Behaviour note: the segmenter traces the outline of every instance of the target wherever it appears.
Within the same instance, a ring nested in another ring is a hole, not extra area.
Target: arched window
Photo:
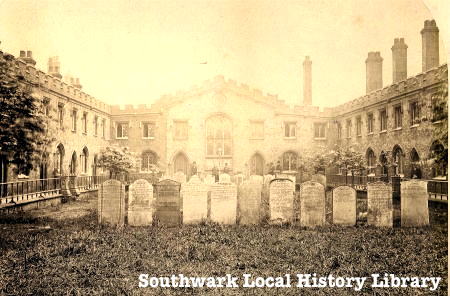
[[[297,153],[290,151],[283,153],[283,162],[282,166],[283,170],[288,171],[292,171],[297,169],[297,161],[298,157]]]
[[[393,157],[393,159],[394,171],[395,175],[402,175],[403,173],[403,162],[404,155],[402,149],[397,145],[394,146],[392,157]]]
[[[77,170],[77,156],[75,150],[72,155],[71,161],[69,165],[69,171],[71,175],[75,175]]]
[[[88,158],[89,154],[88,149],[87,147],[84,147],[80,156],[81,171],[82,172],[80,173],[87,174],[88,170]]]
[[[54,174],[57,175],[62,175],[63,173],[63,163],[65,150],[64,152],[64,146],[61,144],[60,143],[57,147],[56,151],[54,154]]]
[[[376,165],[376,157],[374,151],[370,148],[368,148],[366,154],[367,164],[368,172],[369,174],[373,174],[375,173]]]
[[[381,174],[384,175],[388,175],[388,160],[386,154],[386,152],[382,151],[381,150],[379,161],[381,165]]]
[[[156,165],[157,161],[157,157],[155,153],[150,151],[146,151],[142,153],[142,157],[141,170],[144,171],[149,171],[151,167],[151,165]]]
[[[413,148],[410,153],[411,171],[411,178],[415,178],[420,179],[422,178],[422,172],[420,162],[420,158],[418,153],[415,148]]]
[[[440,177],[438,178],[445,177],[447,174],[447,158],[448,158],[446,149],[445,148],[439,141],[435,141],[430,148],[430,159],[434,159],[435,163],[433,164],[432,171],[432,176],[433,178]]]
[[[189,170],[188,172],[189,162],[185,154],[181,152],[174,157],[174,174],[178,172],[183,172],[187,177],[189,172]]]
[[[232,125],[231,120],[223,115],[216,115],[206,120],[206,148],[207,156],[216,156],[221,157],[225,156],[231,157],[232,153]]]
[[[39,167],[39,178],[42,179],[47,179],[48,177],[48,154],[46,151],[42,156]]]

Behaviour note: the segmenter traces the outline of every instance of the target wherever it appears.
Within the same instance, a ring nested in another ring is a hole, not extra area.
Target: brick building
[[[199,171],[211,172],[214,167],[234,173],[262,174],[267,172],[269,162],[279,166],[281,170],[292,171],[296,169],[300,158],[304,155],[329,149],[336,144],[343,146],[350,145],[355,147],[366,156],[369,173],[378,174],[398,174],[408,177],[419,174],[423,178],[431,178],[447,174],[446,169],[438,164],[432,165],[427,162],[434,150],[438,149],[447,144],[436,142],[432,131],[441,123],[434,120],[431,111],[438,89],[448,81],[447,64],[439,65],[439,31],[434,21],[426,21],[422,31],[423,57],[423,72],[411,77],[407,76],[407,46],[402,38],[396,39],[392,48],[393,60],[393,83],[383,88],[382,71],[383,59],[378,52],[370,52],[366,61],[366,95],[336,107],[320,110],[312,104],[312,63],[308,56],[304,62],[304,96],[302,106],[290,106],[275,96],[219,76],[189,90],[162,97],[151,105],[141,105],[109,106],[82,92],[78,78],[63,82],[59,70],[59,62],[54,58],[49,59],[49,72],[45,73],[34,68],[31,55],[23,53],[16,60],[17,70],[27,74],[40,98],[48,101],[57,116],[60,123],[57,136],[58,140],[49,150],[47,165],[43,165],[35,172],[36,176],[47,176],[49,170],[55,174],[96,174],[95,156],[102,147],[113,144],[127,146],[140,157],[137,166],[137,171],[147,171],[151,164],[156,164],[169,175],[181,170],[190,176],[191,165],[195,162]],[[15,178],[3,168],[2,181]],[[393,168],[388,166],[386,157],[399,165]],[[3,166],[7,166],[7,156],[2,155]]]

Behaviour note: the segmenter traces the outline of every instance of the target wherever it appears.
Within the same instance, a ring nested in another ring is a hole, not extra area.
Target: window
[[[143,122],[142,125],[143,134],[142,136],[143,138],[152,139],[155,137],[155,123],[151,122]]]
[[[447,100],[443,99],[441,95],[433,95],[432,98],[432,122],[437,122],[441,120],[446,119],[447,112]]]
[[[375,154],[372,149],[369,148],[367,151],[366,158],[367,156],[367,167],[370,175],[371,174],[375,174],[376,164],[376,159]]]
[[[314,138],[317,139],[325,139],[325,134],[326,124],[324,123],[314,123]]]
[[[418,101],[415,101],[410,103],[410,125],[415,125],[420,123],[420,107]]]
[[[402,127],[402,110],[401,105],[398,105],[394,107],[394,124],[396,129]]]
[[[120,122],[116,123],[116,138],[119,139],[127,139],[128,137],[128,123],[124,122]]]
[[[157,158],[155,153],[154,153],[150,151],[145,151],[147,152],[143,152],[142,157],[141,171],[150,171],[152,165],[156,165]]]
[[[98,134],[98,116],[95,116],[94,119],[94,123],[93,121],[94,127],[94,136],[97,136]]]
[[[49,116],[50,114],[50,99],[46,98],[44,98],[43,101],[43,112],[45,116]]]
[[[403,159],[404,155],[402,150],[399,146],[395,146],[395,147],[393,150],[393,158],[394,174],[398,176],[399,175],[403,175]]]
[[[188,122],[186,121],[174,121],[174,139],[183,140],[189,139],[188,138]]]
[[[80,155],[81,173],[86,174],[87,174],[88,170],[88,159],[89,153],[87,147],[85,147],[82,151],[81,155]]]
[[[348,121],[347,119],[346,126],[346,136],[347,138],[351,138],[352,136],[352,122],[350,118]]]
[[[72,114],[72,131],[75,132],[76,132],[77,128],[77,110],[75,109],[73,109]]]
[[[374,117],[372,113],[368,114],[367,122],[368,132],[370,134],[374,132],[373,128],[374,126]]]
[[[296,137],[296,122],[285,122],[285,137],[289,138],[293,138]]]
[[[362,132],[362,121],[360,116],[359,115],[356,119],[356,134],[357,136],[361,136]]]
[[[105,138],[106,124],[106,120],[104,119],[102,119],[102,138]]]
[[[283,170],[291,171],[297,169],[297,161],[298,157],[296,153],[294,152],[288,151],[290,152],[285,152],[283,155]]]
[[[84,112],[82,118],[82,128],[83,134],[87,134],[87,112]]]
[[[251,121],[250,124],[251,135],[251,139],[264,139],[264,121]]]
[[[382,109],[384,110],[381,110],[379,114],[380,114],[380,131],[383,132],[381,131],[386,131],[387,129],[387,114],[386,109]]]
[[[62,104],[58,104],[58,119],[59,127],[62,128],[63,128],[64,120],[64,105]]]
[[[226,117],[222,115],[218,115],[210,118],[206,121],[206,125],[207,149],[207,156],[231,156],[232,152],[232,124],[230,120]]]
[[[342,139],[342,127],[341,123],[338,122],[337,125],[337,137],[338,139]]]

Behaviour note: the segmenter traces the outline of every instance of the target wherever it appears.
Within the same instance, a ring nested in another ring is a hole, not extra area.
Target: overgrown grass
[[[116,229],[98,226],[95,209],[86,216],[61,221],[31,218],[26,215],[5,217],[0,220],[0,295],[167,295],[190,294],[240,295],[244,293],[262,295],[350,295],[354,294],[379,295],[400,295],[437,294],[446,295],[447,285],[447,210],[431,209],[431,227],[383,229],[365,226],[349,227],[339,227],[331,226],[310,230],[292,226],[224,226],[212,224],[174,228],[153,227]],[[443,278],[438,291],[407,288],[375,289],[366,284],[363,291],[357,292],[351,289],[300,289],[296,288],[280,289],[169,289],[138,288],[138,276],[142,273],[157,276],[168,276],[181,273],[191,276],[223,276],[227,273],[241,277],[245,272],[262,277],[301,273],[316,273],[323,276],[330,274],[337,276],[369,276],[373,273],[385,273],[407,276],[439,276]]]

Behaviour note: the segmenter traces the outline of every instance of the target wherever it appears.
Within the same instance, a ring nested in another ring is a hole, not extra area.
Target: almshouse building
[[[361,97],[336,107],[320,110],[312,105],[311,72],[311,62],[308,56],[304,62],[304,96],[302,105],[291,107],[277,97],[220,76],[191,89],[162,97],[150,105],[140,105],[110,106],[83,93],[78,79],[70,79],[65,83],[59,73],[59,62],[54,58],[50,58],[48,73],[35,69],[31,53],[22,52],[16,60],[17,70],[22,72],[31,83],[36,94],[51,106],[50,111],[57,119],[57,142],[48,149],[48,156],[31,177],[42,177],[74,174],[97,175],[96,156],[102,148],[112,144],[128,147],[140,157],[136,165],[138,171],[146,172],[153,163],[168,175],[181,171],[190,176],[194,161],[198,171],[211,173],[215,169],[232,173],[257,174],[261,175],[268,172],[270,163],[281,171],[297,171],[302,156],[332,149],[336,144],[342,146],[353,146],[366,156],[368,174],[385,174],[409,177],[430,178],[447,175],[445,167],[427,162],[433,152],[447,144],[437,142],[433,131],[441,123],[433,118],[432,108],[439,90],[448,80],[447,64],[439,65],[439,31],[434,21],[426,21],[422,31],[423,57],[423,72],[411,77],[407,77],[407,46],[402,38],[395,40],[392,48],[393,60],[393,83],[383,88],[382,73],[382,58],[378,52],[370,52],[366,61],[367,94]],[[16,179],[8,165],[8,155],[2,155],[2,182]],[[397,166],[388,166],[388,162],[394,162]]]

